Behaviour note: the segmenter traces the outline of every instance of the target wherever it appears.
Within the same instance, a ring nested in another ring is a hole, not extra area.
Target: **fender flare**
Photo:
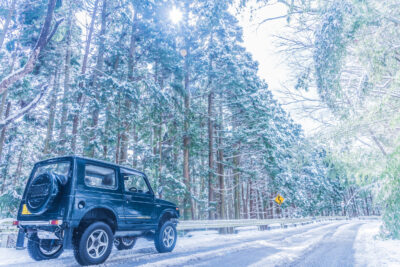
[[[163,216],[169,213],[170,214],[172,218],[174,218],[178,219],[179,216],[175,209],[169,208],[167,208],[163,210],[162,211],[158,217],[157,221],[158,223],[159,224]]]
[[[112,207],[103,205],[99,205],[99,206],[92,207],[86,210],[78,218],[74,220],[74,225],[71,226],[74,227],[78,227],[82,220],[86,215],[94,210],[99,209],[107,210],[108,212],[112,213],[115,219],[116,223],[116,228],[117,228],[120,222],[119,220],[120,220],[118,216],[117,217],[117,213]]]

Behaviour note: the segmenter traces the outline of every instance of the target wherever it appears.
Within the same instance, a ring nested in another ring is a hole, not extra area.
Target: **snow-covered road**
[[[368,221],[352,220],[350,221],[341,221],[316,223],[294,228],[282,229],[267,231],[258,231],[254,229],[244,229],[234,235],[219,235],[215,232],[196,232],[184,237],[180,238],[174,252],[166,254],[157,254],[152,242],[142,240],[138,241],[136,247],[129,251],[121,251],[114,250],[104,266],[247,266],[369,266],[400,266],[400,241],[383,241],[374,239],[378,231],[380,223],[376,221]],[[66,252],[58,259],[40,263],[32,261],[25,251],[20,251],[2,248],[0,252],[0,265],[15,266],[77,266],[71,251]],[[388,250],[388,246],[397,253],[384,256]],[[374,259],[368,261],[368,257]]]

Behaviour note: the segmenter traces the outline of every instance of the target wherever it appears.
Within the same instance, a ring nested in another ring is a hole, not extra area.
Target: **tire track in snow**
[[[287,241],[292,241],[293,243],[287,247],[282,247],[282,251],[280,252],[265,258],[251,265],[251,267],[280,266],[305,266],[309,267],[316,266],[336,266],[340,267],[353,266],[354,262],[353,257],[353,243],[359,227],[364,223],[362,222],[350,223],[329,229],[330,231],[318,233],[320,235],[310,236],[310,232],[303,235],[303,240],[288,238]]]
[[[135,266],[140,265],[155,266],[160,263],[162,266],[184,265],[189,262],[194,263],[205,260],[210,257],[218,258],[228,254],[246,250],[250,248],[253,249],[269,249],[270,253],[275,253],[278,251],[272,248],[283,242],[290,243],[290,238],[295,238],[309,232],[321,231],[325,231],[329,228],[336,228],[347,222],[340,221],[338,222],[324,222],[316,224],[311,224],[294,228],[281,229],[262,232],[256,231],[242,232],[237,235],[212,235],[200,238],[198,241],[196,237],[178,239],[178,245],[174,252],[161,254],[157,253],[154,248],[153,242],[141,242],[138,247],[128,251],[118,251],[114,249],[108,260],[101,266]],[[59,266],[78,266],[71,251],[66,251],[59,259],[42,262],[36,262],[32,261],[21,264],[11,265],[14,266],[22,266],[26,267],[31,266],[46,266],[50,265]],[[24,253],[28,253],[25,249]]]
[[[341,222],[337,223],[333,223],[315,226],[314,224],[312,228],[308,227],[305,229],[301,227],[299,229],[293,229],[294,231],[287,230],[276,233],[261,234],[257,238],[241,239],[236,242],[229,244],[224,244],[210,248],[205,251],[200,252],[196,250],[189,254],[180,256],[175,254],[174,257],[170,257],[156,261],[146,262],[139,266],[145,267],[154,266],[184,266],[193,265],[200,262],[200,264],[203,265],[201,262],[205,262],[205,266],[207,266],[207,260],[218,258],[226,259],[229,254],[234,254],[244,250],[248,250],[253,251],[254,249],[267,251],[272,254],[281,251],[276,249],[280,247],[282,242],[287,242],[286,239],[298,236],[302,236],[306,233],[311,232],[325,232],[329,229],[335,229],[347,222]],[[217,266],[212,263],[208,266]],[[230,256],[234,257],[234,255],[229,255]],[[274,237],[270,236],[273,234]],[[223,263],[225,260],[222,260]]]

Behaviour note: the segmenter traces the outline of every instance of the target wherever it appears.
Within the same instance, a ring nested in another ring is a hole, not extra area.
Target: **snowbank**
[[[381,240],[378,235],[381,222],[371,222],[360,227],[357,237],[354,243],[355,257],[355,262],[357,266],[391,266],[389,267],[400,266],[400,240]]]

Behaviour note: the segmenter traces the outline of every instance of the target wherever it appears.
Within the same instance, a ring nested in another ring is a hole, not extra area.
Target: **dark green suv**
[[[174,249],[177,238],[176,226],[178,222],[179,210],[175,204],[156,198],[145,174],[133,169],[97,160],[73,156],[67,156],[38,162],[34,167],[29,179],[19,208],[17,220],[13,223],[19,227],[19,237],[17,241],[17,248],[23,247],[24,237],[28,238],[27,248],[31,257],[36,260],[41,260],[57,258],[64,249],[73,249],[76,260],[82,265],[100,264],[107,259],[112,249],[113,243],[118,250],[131,249],[139,236],[153,239],[158,253],[169,252]]]

